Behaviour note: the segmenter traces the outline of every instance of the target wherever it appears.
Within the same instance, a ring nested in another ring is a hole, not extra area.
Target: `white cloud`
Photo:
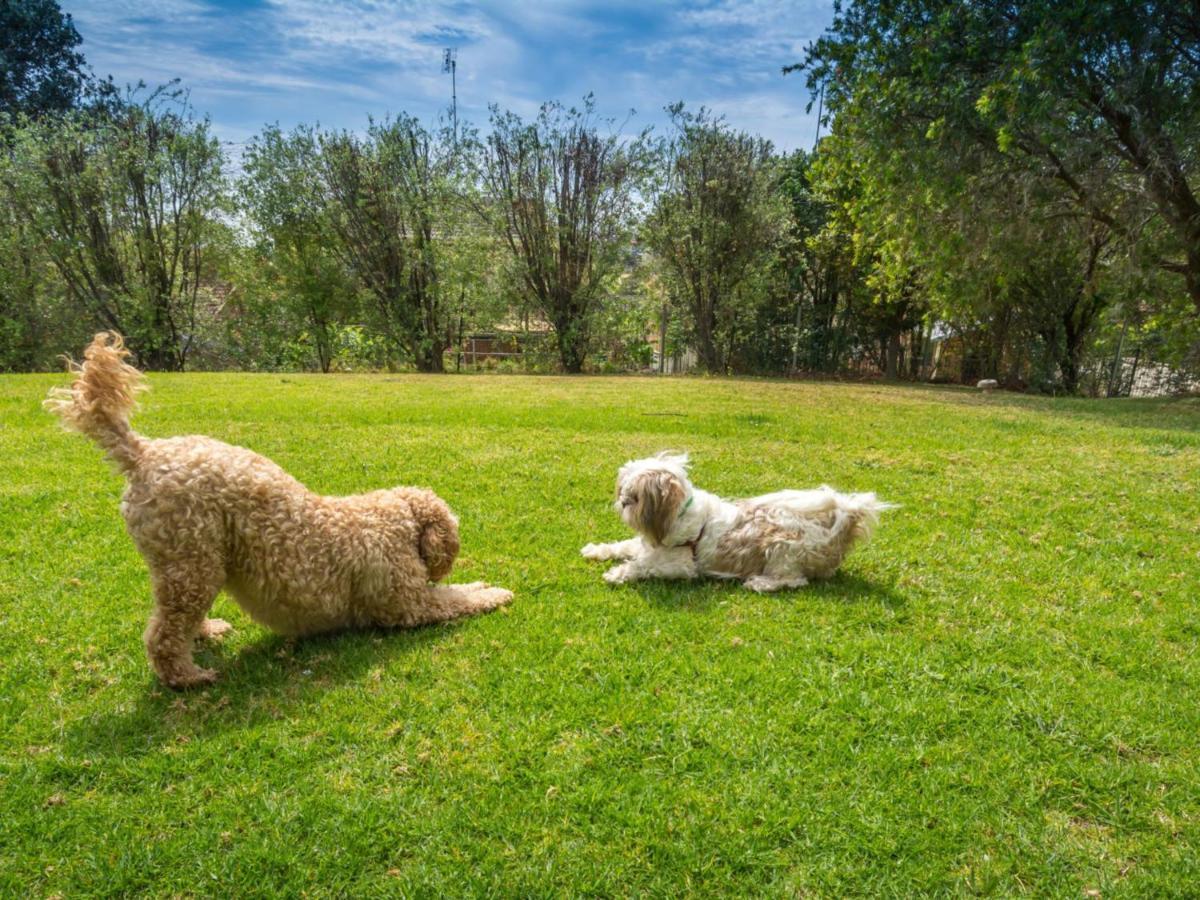
[[[83,51],[98,74],[112,73],[119,81],[158,83],[180,76],[198,109],[210,112],[220,135],[245,135],[267,122],[323,121],[326,125],[360,127],[370,112],[379,117],[404,110],[428,120],[449,104],[449,79],[440,72],[442,46],[459,46],[458,88],[461,118],[484,126],[491,101],[529,117],[546,98],[572,103],[594,90],[600,111],[621,121],[631,107],[638,111],[625,130],[665,121],[662,106],[680,98],[693,107],[704,103],[739,127],[760,132],[785,148],[811,145],[812,118],[803,112],[808,96],[800,79],[781,77],[780,67],[796,60],[829,19],[831,0],[728,0],[667,6],[644,2],[583,0],[515,6],[502,0],[423,2],[419,0],[266,0],[265,5],[234,10],[218,9],[201,0],[161,0],[153,5],[132,0],[64,0],[84,38]]]
[[[476,12],[453,15],[440,5],[402,0],[268,0],[275,26],[293,49],[307,54],[318,53],[341,55],[349,51],[370,56],[378,61],[407,64],[438,56],[442,45],[478,42],[488,37],[489,31],[485,18]]]

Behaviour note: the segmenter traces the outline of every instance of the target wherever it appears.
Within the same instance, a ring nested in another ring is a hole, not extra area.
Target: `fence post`
[[[1118,366],[1122,357],[1123,346],[1128,326],[1128,320],[1126,319],[1123,325],[1122,331],[1119,337],[1116,353],[1110,370],[1106,394],[1110,398],[1114,396],[1114,384],[1117,379]]]
[[[668,302],[664,300],[660,321],[659,371],[659,374],[665,374],[666,370],[666,347],[669,319],[669,306]]]
[[[1128,397],[1132,397],[1132,390],[1134,385],[1135,377],[1141,353],[1141,347],[1139,347],[1135,353],[1133,364],[1130,371],[1128,387],[1124,395]]]

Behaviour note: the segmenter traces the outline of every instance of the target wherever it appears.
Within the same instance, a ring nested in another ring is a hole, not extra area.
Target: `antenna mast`
[[[442,72],[451,74],[452,80],[452,117],[453,131],[455,143],[457,143],[457,113],[456,90],[456,62],[457,48],[445,48],[443,55],[443,61]]]

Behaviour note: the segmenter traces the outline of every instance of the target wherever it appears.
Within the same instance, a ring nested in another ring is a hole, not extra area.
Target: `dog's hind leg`
[[[198,667],[192,659],[194,638],[208,627],[206,616],[224,580],[224,573],[217,559],[188,558],[152,565],[151,571],[156,603],[144,636],[149,662],[160,679],[171,688],[179,689],[214,682],[218,676],[215,671]]]
[[[512,591],[479,583],[470,585],[431,585],[427,590],[421,606],[416,609],[407,610],[402,621],[387,624],[410,626],[427,625],[491,611],[510,602],[513,596]]]

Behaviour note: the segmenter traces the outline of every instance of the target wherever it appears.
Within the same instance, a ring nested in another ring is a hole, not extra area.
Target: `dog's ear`
[[[679,509],[685,498],[685,488],[677,477],[668,472],[658,471],[647,473],[640,479],[636,489],[637,499],[636,519],[639,524],[639,530],[655,545],[661,544],[671,530],[678,516]]]
[[[411,489],[405,491],[405,496],[420,530],[418,541],[418,552],[427,569],[429,580],[435,582],[449,574],[460,548],[458,521],[446,503],[431,491]]]
[[[430,580],[436,582],[449,574],[460,548],[457,523],[452,516],[447,515],[425,522],[419,542],[420,554],[426,565]]]
[[[655,459],[665,462],[669,464],[678,466],[686,471],[690,465],[690,458],[688,452],[680,452],[672,450],[663,450],[656,454]]]

